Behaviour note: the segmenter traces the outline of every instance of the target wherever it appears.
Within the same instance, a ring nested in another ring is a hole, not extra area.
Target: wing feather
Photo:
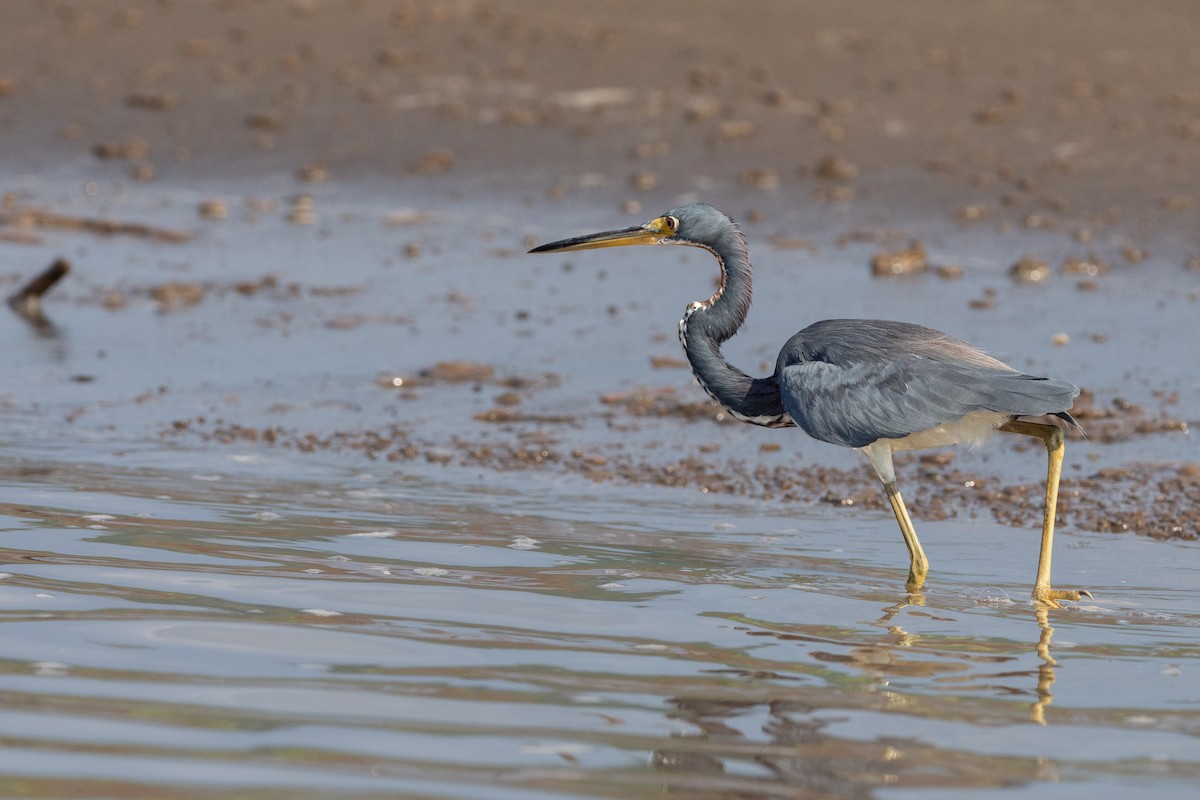
[[[991,411],[1020,417],[1066,412],[1078,390],[1069,384],[1028,375],[1012,370],[971,363],[949,363],[912,354],[902,354],[885,360],[867,358],[836,363],[818,360],[800,361],[783,366],[777,371],[784,407],[796,423],[816,439],[844,446],[861,448],[881,438],[899,438],[960,419],[974,411]]]

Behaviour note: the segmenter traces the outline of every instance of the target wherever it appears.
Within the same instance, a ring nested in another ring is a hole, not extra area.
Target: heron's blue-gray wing
[[[960,419],[973,411],[989,411],[1018,416],[1034,416],[1067,410],[1076,391],[1073,386],[1004,369],[966,363],[950,363],[912,354],[899,354],[885,360],[875,358],[839,363],[817,360],[801,361],[780,366],[777,375],[784,407],[799,426],[816,439],[844,446],[861,448],[879,439],[902,437]]]

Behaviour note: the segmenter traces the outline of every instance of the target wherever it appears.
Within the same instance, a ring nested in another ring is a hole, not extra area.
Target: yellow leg
[[[920,544],[910,517],[895,481],[885,483],[885,489],[901,531],[910,556],[910,571],[906,587],[909,591],[918,592],[924,583],[928,570],[928,561]]]
[[[1086,595],[1089,599],[1093,596],[1087,590],[1052,590],[1050,581],[1053,537],[1056,514],[1058,491],[1065,448],[1063,431],[1055,425],[1016,421],[1002,425],[1001,430],[1040,438],[1045,444],[1048,454],[1048,466],[1043,531],[1037,573],[1032,594],[1034,602],[1054,608],[1060,607],[1059,600],[1079,600]]]

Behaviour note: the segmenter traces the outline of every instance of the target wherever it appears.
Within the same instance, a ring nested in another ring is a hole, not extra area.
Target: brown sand
[[[1121,224],[1142,235],[1167,227],[1196,237],[1200,158],[1200,9],[1185,0],[1129,3],[763,2],[558,3],[415,2],[41,2],[6,3],[0,34],[0,119],[7,141],[0,160],[6,171],[29,171],[88,153],[137,178],[292,173],[309,180],[357,176],[496,176],[508,187],[564,192],[585,172],[606,175],[632,199],[654,186],[675,193],[729,180],[761,188],[792,187],[829,202],[862,200],[891,209],[888,223],[902,226],[914,214],[1032,227],[1056,226],[1084,241],[1106,226]]]

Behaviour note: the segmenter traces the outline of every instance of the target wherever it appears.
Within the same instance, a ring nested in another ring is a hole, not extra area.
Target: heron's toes
[[[1032,595],[1034,602],[1053,608],[1062,608],[1060,600],[1079,601],[1085,597],[1089,599],[1094,599],[1091,593],[1086,590],[1059,590],[1047,588],[1041,590],[1035,589]]]

